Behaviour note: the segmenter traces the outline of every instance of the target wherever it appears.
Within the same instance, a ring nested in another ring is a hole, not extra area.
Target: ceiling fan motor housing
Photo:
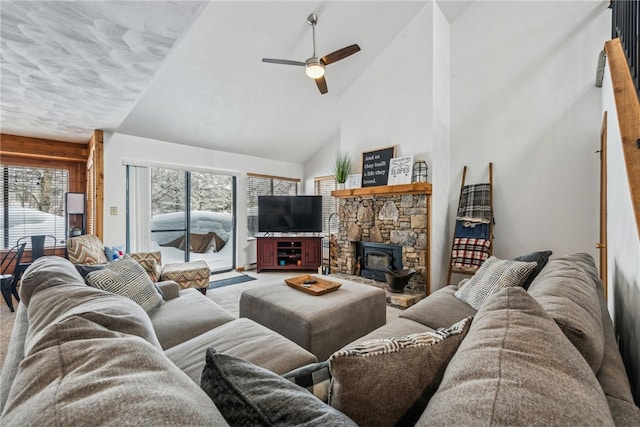
[[[313,57],[305,60],[306,74],[311,78],[316,79],[322,77],[325,73],[325,65],[317,57]]]

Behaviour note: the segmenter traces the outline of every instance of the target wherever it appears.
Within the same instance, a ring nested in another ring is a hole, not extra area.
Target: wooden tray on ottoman
[[[327,280],[307,274],[290,278],[285,280],[285,283],[291,287],[304,292],[314,295],[322,295],[337,290],[341,285],[341,283]],[[305,284],[304,281],[314,281],[314,283]]]

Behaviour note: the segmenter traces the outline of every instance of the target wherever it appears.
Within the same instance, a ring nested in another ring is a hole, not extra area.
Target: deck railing
[[[612,38],[620,38],[623,49],[628,63],[632,78],[637,94],[640,100],[640,65],[639,61],[640,53],[640,39],[639,35],[640,25],[640,0],[612,0],[610,4],[612,9]]]

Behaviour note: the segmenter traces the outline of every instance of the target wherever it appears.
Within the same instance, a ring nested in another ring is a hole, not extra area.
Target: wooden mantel
[[[331,196],[338,198],[344,198],[361,197],[381,195],[414,194],[432,194],[432,183],[426,183],[418,182],[418,183],[384,186],[367,187],[341,190],[335,190],[331,192]]]

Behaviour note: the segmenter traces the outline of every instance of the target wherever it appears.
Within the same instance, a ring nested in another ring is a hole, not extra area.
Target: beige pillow
[[[144,269],[147,273],[150,279],[153,283],[160,281],[161,271],[162,268],[161,253],[160,251],[156,251],[152,252],[136,252],[128,254],[131,258],[137,261]]]
[[[455,292],[455,296],[477,310],[479,309],[488,296],[503,288],[510,287],[521,286],[536,266],[536,262],[524,262],[509,260],[501,260],[491,255],[471,278],[460,283],[459,290]]]
[[[67,255],[70,262],[74,264],[103,264],[108,262],[102,241],[94,235],[85,235],[76,237],[67,240]]]
[[[328,360],[332,377],[329,395],[329,404],[347,415],[359,425],[368,426],[390,426],[400,422],[404,424],[415,422],[438,385],[446,366],[465,335],[471,323],[471,316],[455,324],[450,328],[393,338],[375,339],[352,345],[333,354]]]

